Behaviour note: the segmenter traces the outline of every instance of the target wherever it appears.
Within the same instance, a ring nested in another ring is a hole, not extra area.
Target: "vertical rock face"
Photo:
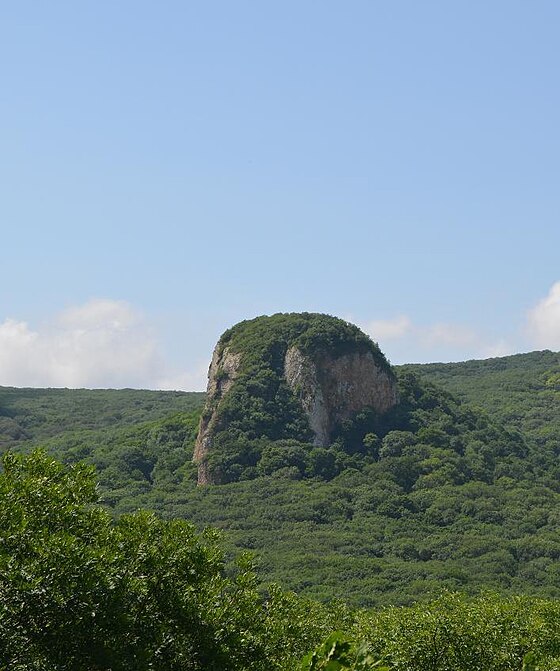
[[[377,346],[355,326],[328,315],[301,313],[261,317],[236,325],[222,336],[214,351],[209,370],[206,406],[201,419],[193,459],[198,465],[198,484],[208,484],[232,480],[236,473],[256,473],[264,441],[296,441],[303,445],[312,441],[316,446],[328,447],[338,426],[366,409],[372,409],[379,416],[398,403],[395,377],[389,364]]]
[[[287,350],[284,363],[284,376],[289,386],[301,405],[308,419],[310,428],[313,432],[315,445],[323,446],[328,445],[331,429],[331,421],[329,416],[328,407],[319,378],[319,372],[314,362],[296,347],[292,347]]]
[[[378,365],[370,352],[356,351],[333,357],[325,353],[314,359],[304,354],[296,347],[292,347],[287,350],[284,368],[285,379],[303,407],[314,435],[313,444],[324,447],[330,445],[332,432],[337,424],[344,420],[350,419],[357,413],[366,408],[373,408],[378,414],[383,414],[397,403],[398,399],[395,380]]]
[[[227,347],[222,349],[218,343],[214,350],[208,374],[207,399],[204,412],[201,418],[193,458],[198,465],[198,484],[209,484],[211,480],[207,464],[207,457],[212,447],[212,437],[217,416],[215,410],[223,396],[229,391],[237,376],[241,359],[241,353],[231,353]]]

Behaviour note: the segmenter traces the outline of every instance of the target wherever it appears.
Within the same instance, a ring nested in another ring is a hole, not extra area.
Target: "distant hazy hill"
[[[166,517],[183,516],[203,525],[223,527],[230,547],[252,549],[260,558],[264,579],[277,581],[300,592],[324,599],[339,597],[361,604],[406,603],[438,594],[443,587],[474,592],[486,588],[560,597],[560,470],[559,466],[560,366],[559,354],[537,352],[529,354],[467,363],[401,367],[396,370],[404,404],[391,420],[401,422],[400,428],[378,426],[378,434],[368,437],[365,453],[352,453],[352,434],[341,435],[334,461],[323,453],[316,453],[312,464],[300,445],[286,445],[285,453],[271,448],[257,478],[218,486],[196,487],[196,472],[191,457],[203,395],[160,392],[36,390],[0,389],[0,421],[4,429],[4,444],[24,448],[39,442],[64,461],[84,459],[97,465],[106,501],[118,513],[140,507],[153,508]]]
[[[27,451],[40,444],[64,462],[86,461],[96,466],[107,503],[112,504],[126,497],[134,497],[151,489],[156,477],[160,483],[168,477],[178,482],[180,466],[192,471],[191,460],[193,443],[205,394],[198,392],[185,392],[134,390],[39,389],[0,387],[0,450],[14,449]]]
[[[464,401],[483,408],[509,426],[515,427],[541,445],[548,444],[550,448],[560,450],[560,352],[542,351],[484,360],[474,360],[460,363],[413,365],[402,367],[417,372],[423,377],[442,386]]]
[[[25,441],[41,441],[69,431],[94,430],[110,427],[131,425],[163,418],[175,413],[189,411],[199,408],[204,401],[204,393],[190,392],[131,390],[43,389],[0,387],[0,447],[4,449]]]

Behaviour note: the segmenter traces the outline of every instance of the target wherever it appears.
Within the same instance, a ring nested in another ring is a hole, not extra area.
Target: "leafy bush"
[[[338,614],[272,587],[266,597],[259,591],[251,560],[240,555],[235,572],[226,570],[216,531],[197,533],[192,525],[182,520],[164,521],[147,511],[123,516],[114,524],[107,511],[97,505],[97,490],[91,467],[78,465],[67,468],[38,450],[29,456],[5,454],[0,482],[0,668],[18,671],[60,671],[95,668],[101,671],[150,670],[266,671],[290,665],[341,620],[340,609]]]
[[[520,596],[505,598],[489,593],[473,600],[457,594],[445,594],[437,600],[407,608],[388,608],[376,611],[353,611],[337,601],[326,606],[273,587],[260,591],[250,558],[240,555],[235,569],[227,569],[215,530],[198,534],[192,525],[182,520],[164,521],[145,511],[121,517],[116,523],[97,503],[98,495],[91,467],[80,465],[65,467],[39,451],[28,456],[5,454],[0,482],[0,668],[18,671],[71,671],[90,668],[100,671],[148,670],[273,671],[313,670],[394,671],[520,671],[557,671],[560,666],[560,602]],[[344,519],[348,512],[343,499],[328,502],[306,500],[319,513]],[[346,632],[330,636],[319,648],[315,647],[333,630]],[[411,549],[401,542],[399,552],[407,554]],[[314,557],[299,556],[300,565]]]
[[[336,632],[330,635],[325,642],[314,651],[310,653],[302,660],[301,671],[389,671],[389,668],[373,658],[367,645],[356,646],[341,632]]]
[[[554,671],[560,667],[560,603],[518,596],[505,599],[495,594],[488,593],[475,599],[468,599],[458,594],[444,594],[438,600],[408,608],[390,608],[377,612],[361,612],[352,634],[356,639],[367,641],[374,656],[384,660],[393,671],[408,671],[412,669],[428,669],[435,671],[519,671],[525,658],[528,666],[531,656],[540,671]]]

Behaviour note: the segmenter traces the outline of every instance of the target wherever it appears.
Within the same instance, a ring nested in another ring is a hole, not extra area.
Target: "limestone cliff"
[[[378,414],[383,414],[397,403],[397,392],[394,378],[377,364],[371,352],[358,351],[346,353],[337,357],[324,353],[315,358],[304,354],[296,347],[292,347],[287,350],[285,359],[284,374],[288,384],[300,402],[308,418],[310,427],[314,435],[313,444],[324,447],[330,444],[333,430],[341,421],[349,419],[365,408],[373,408]]]
[[[210,480],[206,458],[212,448],[212,436],[215,426],[217,417],[216,410],[222,397],[226,394],[231,387],[237,375],[241,359],[241,353],[232,354],[227,347],[222,349],[219,342],[214,350],[208,374],[207,396],[204,413],[201,417],[197,439],[195,445],[193,460],[198,464],[198,484],[208,484]]]
[[[236,472],[250,473],[256,470],[264,441],[297,441],[322,447],[330,446],[335,430],[346,420],[351,420],[363,410],[370,409],[379,416],[397,404],[396,380],[390,366],[378,347],[355,326],[334,317],[309,313],[261,317],[236,325],[222,336],[214,351],[209,370],[207,400],[200,424],[193,460],[198,464],[198,482],[202,484],[231,481]]]

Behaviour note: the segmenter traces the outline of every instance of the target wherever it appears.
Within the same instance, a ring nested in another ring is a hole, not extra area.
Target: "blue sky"
[[[2,246],[0,306],[0,384],[35,386],[128,386],[202,389],[211,349],[222,331],[240,319],[281,311],[320,311],[350,319],[367,330],[393,362],[459,360],[547,348],[560,350],[560,131],[560,88],[558,84],[560,5],[554,1],[417,1],[194,2],[172,1],[20,2],[0,7],[0,218]]]

